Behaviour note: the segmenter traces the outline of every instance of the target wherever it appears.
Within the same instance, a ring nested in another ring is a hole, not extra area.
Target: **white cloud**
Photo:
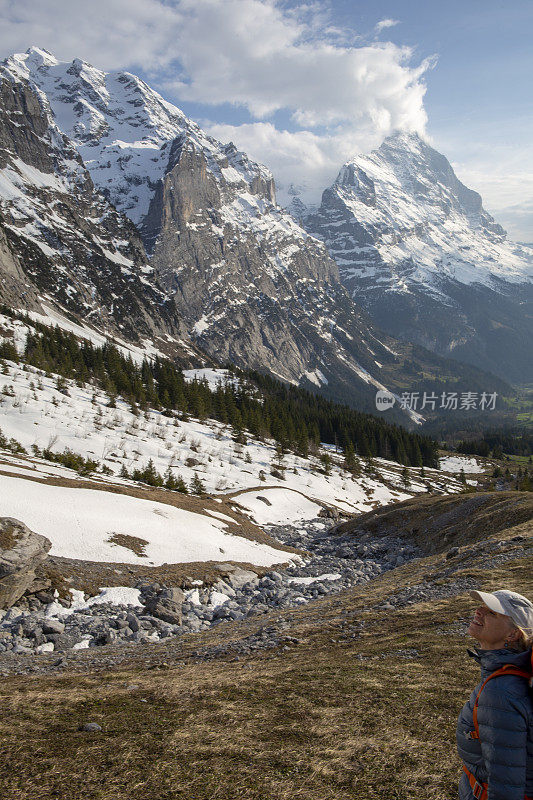
[[[376,24],[375,29],[376,32],[379,33],[383,30],[398,25],[401,21],[388,18],[380,21]]]
[[[491,158],[465,163],[454,163],[453,166],[460,180],[480,193],[483,199],[484,206],[508,232],[510,239],[517,241],[533,242],[533,159],[527,149],[522,152],[516,149],[507,154],[494,148]]]
[[[33,45],[46,48],[60,59],[71,60],[76,57],[82,58],[105,70],[118,69],[134,65],[142,66],[146,70],[157,69],[170,63],[176,56],[175,39],[182,17],[179,7],[156,0],[91,0],[90,4],[82,0],[40,0],[39,4],[32,0],[0,0],[0,52],[5,56],[22,51]]]
[[[312,205],[319,203],[322,190],[330,185],[338,174],[340,166],[355,154],[379,146],[383,137],[370,125],[353,130],[347,129],[332,133],[317,133],[307,130],[293,132],[277,129],[271,122],[260,122],[238,125],[219,124],[203,121],[203,126],[210,134],[224,142],[232,141],[253,158],[268,165],[275,177],[278,201],[284,204],[290,201],[289,191],[292,187],[305,204]]]
[[[422,79],[431,62],[427,60],[411,67],[412,50],[388,42],[357,46],[339,45],[334,35],[321,33],[305,18],[287,14],[275,0],[182,0],[180,7],[185,15],[180,40],[180,59],[184,67],[185,77],[169,84],[181,98],[214,105],[223,101],[246,107],[256,119],[263,119],[281,109],[289,109],[296,125],[312,127],[350,122],[352,127],[369,119],[386,133],[396,127],[422,131],[427,120],[422,103],[425,89]]]
[[[305,3],[290,7],[276,0],[92,0],[89,8],[84,0],[17,0],[0,0],[0,51],[7,55],[34,45],[46,48],[60,59],[82,58],[103,69],[141,68],[154,86],[177,102],[191,101],[215,108],[227,103],[246,109],[257,122],[239,126],[211,124],[211,132],[223,139],[230,139],[272,168],[280,184],[305,184],[317,200],[318,191],[334,178],[342,162],[358,151],[375,145],[395,129],[424,131],[426,123],[423,76],[432,64],[431,59],[412,65],[413,51],[387,42],[362,43],[357,34],[334,27],[323,3]],[[290,121],[289,130],[278,130],[268,118],[280,110]],[[397,23],[389,18],[378,23],[379,31]]]

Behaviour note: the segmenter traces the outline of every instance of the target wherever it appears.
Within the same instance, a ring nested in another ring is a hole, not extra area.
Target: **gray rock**
[[[151,614],[167,623],[178,625],[182,625],[182,610],[181,603],[177,603],[170,600],[160,600],[150,605],[149,610]]]
[[[250,570],[245,570],[241,568],[236,568],[228,577],[227,583],[234,589],[239,589],[248,583],[255,583],[258,581],[258,577],[256,573]]]
[[[33,654],[33,649],[30,644],[24,645],[21,643],[17,642],[12,649],[13,652],[19,654]]]
[[[184,619],[184,623],[188,629],[195,631],[200,630],[202,626],[202,622],[196,615],[190,614]]]
[[[64,632],[65,628],[65,624],[62,622],[54,618],[49,618],[42,622],[42,629],[45,634],[60,634]]]
[[[228,582],[221,580],[214,584],[212,588],[216,591],[226,594],[229,597],[235,597],[236,593],[234,589],[230,586]]]
[[[35,580],[35,568],[44,561],[51,547],[51,542],[45,537],[30,530],[24,523],[12,518],[2,517],[0,521],[0,608],[8,609],[19,599]]]
[[[98,732],[102,731],[102,727],[99,724],[92,722],[88,723],[85,723],[79,726],[78,730],[85,732]]]
[[[140,623],[136,616],[132,613],[128,613],[126,618],[129,626],[134,633],[140,630]]]

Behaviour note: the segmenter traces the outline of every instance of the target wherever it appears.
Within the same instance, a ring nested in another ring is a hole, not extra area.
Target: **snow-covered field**
[[[481,473],[485,472],[485,467],[477,462],[476,458],[458,455],[456,456],[449,456],[441,458],[439,464],[441,470],[446,472],[455,473],[460,473],[461,469],[466,473]]]
[[[401,481],[400,465],[380,459],[374,460],[380,476],[391,484],[389,488],[379,477],[363,475],[355,480],[341,468],[342,455],[329,452],[333,462],[330,476],[324,474],[317,454],[307,459],[291,454],[285,455],[282,465],[283,482],[270,474],[275,457],[274,442],[249,439],[245,446],[234,442],[229,428],[215,421],[198,422],[192,419],[186,422],[151,411],[137,416],[131,412],[127,404],[118,400],[116,409],[108,407],[109,398],[101,391],[67,382],[67,394],[56,389],[56,376],[47,377],[31,366],[25,369],[8,361],[7,374],[0,373],[0,429],[7,438],[14,438],[30,452],[33,444],[60,452],[68,449],[105,464],[117,479],[123,465],[129,470],[144,467],[150,458],[161,475],[169,468],[175,476],[181,475],[187,484],[198,474],[209,492],[224,493],[264,485],[294,489],[311,498],[354,511],[367,511],[377,501],[384,503],[402,499],[427,489],[417,469],[410,470],[412,483],[406,493]],[[425,469],[425,477],[436,489],[460,489],[458,483],[434,470]]]
[[[291,489],[270,488],[259,491],[251,491],[236,495],[234,499],[245,509],[249,511],[253,519],[258,525],[279,524],[286,524],[296,520],[314,519],[321,509],[320,505]]]
[[[101,562],[120,562],[156,566],[166,563],[182,563],[196,561],[230,560],[268,566],[289,560],[288,553],[227,532],[227,522],[165,504],[124,495],[89,489],[55,486],[0,474],[0,515],[20,519],[33,530],[46,536],[52,543],[51,555]],[[144,543],[145,556],[138,555],[129,547],[113,542],[114,537],[134,537]]]
[[[233,494],[236,501],[258,525],[294,523],[316,517],[322,504],[353,512],[364,512],[378,506],[402,500],[427,490],[427,481],[436,491],[459,492],[463,486],[454,478],[436,470],[409,469],[410,485],[403,485],[400,465],[375,458],[373,474],[366,474],[363,461],[359,478],[342,469],[343,455],[327,447],[332,462],[329,476],[324,471],[319,451],[306,459],[289,453],[278,463],[273,441],[250,440],[244,445],[234,442],[231,429],[215,421],[182,420],[152,411],[135,415],[124,401],[117,400],[115,409],[109,406],[109,398],[99,390],[67,380],[65,389],[57,389],[57,376],[9,362],[0,375],[0,430],[6,438],[18,441],[29,455],[0,452],[0,516],[15,516],[53,541],[52,553],[90,560],[153,564],[221,559],[268,565],[287,559],[284,553],[226,532],[229,517],[209,510],[200,515],[164,504],[92,489],[57,487],[33,481],[61,477],[131,486],[135,484],[120,472],[144,468],[151,459],[157,472],[181,476],[189,487],[196,474],[210,494]],[[108,475],[95,473],[88,478],[32,454],[32,446],[57,452],[69,450],[105,465]],[[145,556],[137,555],[127,547],[108,541],[114,533],[146,540]],[[218,374],[199,373],[214,381]],[[278,476],[271,474],[274,465]]]

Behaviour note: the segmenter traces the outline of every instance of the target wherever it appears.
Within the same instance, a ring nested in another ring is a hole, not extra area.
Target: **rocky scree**
[[[335,534],[321,518],[298,526],[271,526],[268,532],[282,543],[305,549],[310,555],[294,557],[288,566],[270,571],[260,578],[255,572],[224,562],[218,565],[222,577],[211,586],[200,584],[186,590],[143,582],[137,584],[141,606],[118,606],[107,603],[80,606],[71,601],[42,592],[24,598],[19,604],[0,614],[0,653],[31,654],[76,650],[116,643],[148,643],[185,633],[201,631],[226,620],[239,620],[272,610],[301,606],[321,597],[373,579],[384,571],[397,567],[422,553],[400,537],[377,537],[365,533],[355,540],[351,534]]]

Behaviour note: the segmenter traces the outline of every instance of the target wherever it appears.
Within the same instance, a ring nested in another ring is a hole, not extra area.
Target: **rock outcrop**
[[[8,609],[19,599],[34,582],[36,576],[35,570],[46,558],[52,543],[45,537],[32,531],[23,523],[14,518],[0,518],[0,609]]]
[[[149,340],[165,352],[184,355],[184,366],[194,348],[183,329],[174,304],[155,278],[138,231],[130,220],[117,211],[97,189],[76,148],[58,128],[46,96],[27,81],[0,65],[0,301],[24,309],[42,311],[41,301],[43,297],[100,329],[135,343]]]

